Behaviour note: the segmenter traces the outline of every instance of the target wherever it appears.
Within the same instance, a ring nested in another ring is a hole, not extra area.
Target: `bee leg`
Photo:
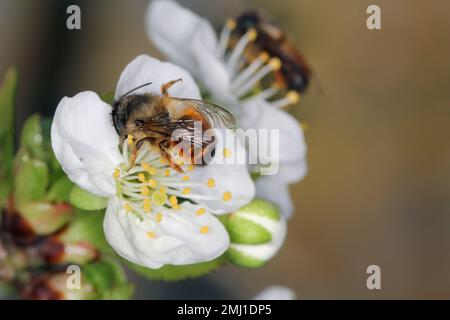
[[[180,173],[184,173],[183,169],[177,164],[173,162],[171,155],[166,151],[166,145],[167,141],[166,140],[162,140],[159,144],[159,148],[164,159],[165,158],[168,162],[170,167],[171,167],[175,170]]]
[[[168,96],[168,89],[174,85],[175,83],[180,82],[182,81],[181,77],[180,79],[173,80],[168,82],[161,85],[161,94],[164,96]]]
[[[155,140],[155,138],[150,137],[146,137],[142,139],[137,141],[134,146],[132,151],[131,154],[129,162],[130,165],[128,169],[129,170],[134,167],[140,148],[142,147],[145,142],[149,142],[151,145]]]

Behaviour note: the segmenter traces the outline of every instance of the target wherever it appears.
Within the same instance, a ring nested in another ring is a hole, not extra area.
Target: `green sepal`
[[[130,262],[126,261],[130,268],[136,272],[140,275],[148,279],[153,280],[172,281],[176,281],[188,279],[195,278],[206,275],[222,266],[226,261],[225,254],[215,259],[207,262],[188,265],[165,265],[158,269],[154,269],[146,268]]]
[[[49,180],[49,171],[45,162],[35,159],[29,159],[25,155],[16,168],[15,176],[14,195],[16,203],[22,203],[41,200],[44,199]]]
[[[70,196],[72,188],[73,190],[74,184],[66,177],[68,176],[62,176],[56,180],[50,187],[49,191],[47,193],[46,197],[47,201],[60,202],[69,202],[70,200]]]
[[[99,210],[106,208],[108,202],[108,198],[98,196],[90,193],[82,189],[75,185],[72,189],[70,193],[70,203],[74,206],[80,209],[88,211]]]
[[[226,220],[222,219],[222,221],[229,234],[230,240],[231,243],[248,244],[260,244],[265,243],[271,241],[272,236],[270,232],[266,229],[258,224],[243,217],[241,217],[236,214],[230,214]]]

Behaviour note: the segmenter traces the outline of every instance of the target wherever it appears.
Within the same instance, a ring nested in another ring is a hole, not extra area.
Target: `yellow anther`
[[[155,216],[156,223],[157,221],[158,223],[162,221],[162,214],[161,213],[157,213]]]
[[[203,234],[205,234],[209,232],[209,227],[207,226],[202,226],[200,229],[200,233]]]
[[[179,159],[176,163],[177,165],[182,166],[184,165],[184,161],[181,159]]]
[[[257,30],[254,28],[250,28],[247,32],[247,37],[249,41],[253,41],[257,38],[258,34]]]
[[[150,231],[146,233],[149,238],[155,238],[156,236],[155,232]]]
[[[164,193],[160,191],[156,191],[152,193],[152,202],[159,206],[161,206],[165,204],[167,200],[167,195]]]
[[[194,165],[193,164],[189,164],[187,168],[187,172],[188,171],[190,172],[194,170]]]
[[[226,22],[225,26],[230,30],[232,30],[236,28],[236,21],[233,19],[228,19]]]
[[[177,210],[181,210],[182,209],[181,205],[177,204],[175,205],[174,206],[173,204],[172,209]]]
[[[113,176],[115,178],[119,178],[120,176],[120,168],[116,168],[114,171]]]
[[[270,56],[266,51],[264,51],[260,53],[258,59],[262,60],[263,62],[267,62],[269,60]]]
[[[207,185],[210,189],[211,188],[215,187],[215,180],[213,178],[209,178],[207,181]]]
[[[277,57],[274,57],[269,60],[269,64],[272,69],[272,70],[276,71],[280,69],[282,65],[282,64],[281,60]]]
[[[150,191],[148,187],[147,186],[143,186],[142,188],[141,186],[141,195],[146,196],[148,196],[150,193]]]
[[[176,206],[177,204],[178,206],[178,200],[176,196],[173,195],[169,197],[169,201],[172,207]]]
[[[163,158],[161,158],[159,159],[160,163],[165,164],[169,163],[168,162],[167,159]]]
[[[292,90],[288,92],[286,96],[287,99],[290,104],[295,104],[299,102],[300,100],[300,95],[297,91],[293,90]]]
[[[161,186],[159,190],[160,192],[166,194],[167,192],[167,188],[165,186]]]
[[[155,179],[149,179],[148,183],[149,187],[154,188],[152,189],[156,188],[156,187],[158,183]]]
[[[150,167],[151,166],[147,163],[141,163],[141,167],[145,170],[147,171]]]
[[[228,201],[232,199],[232,193],[228,191],[227,191],[223,193],[223,199],[224,201]]]
[[[149,203],[143,203],[143,210],[146,212],[151,212],[152,208],[151,204]]]
[[[200,208],[196,211],[196,215],[200,216],[204,214],[205,212],[206,214],[206,209],[204,208]]]
[[[127,137],[127,141],[128,145],[132,145],[134,141],[134,139],[133,135],[129,134]]]
[[[146,179],[144,173],[139,173],[138,176],[138,180],[141,182],[145,182]]]
[[[225,158],[227,158],[231,157],[232,153],[231,149],[227,148],[224,148],[223,150],[223,154]]]
[[[125,203],[123,206],[126,212],[129,213],[127,212],[131,212],[133,211],[132,207],[129,203]]]
[[[165,169],[164,174],[167,178],[168,177],[170,176],[170,169]]]
[[[182,180],[185,181],[189,181],[190,177],[187,175],[186,175],[182,177]]]
[[[190,194],[192,190],[190,189],[192,188],[187,187],[182,190],[182,194]]]

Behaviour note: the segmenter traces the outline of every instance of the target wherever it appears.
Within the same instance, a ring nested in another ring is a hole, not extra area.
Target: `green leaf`
[[[16,69],[12,68],[8,68],[0,89],[0,170],[0,181],[2,181],[2,186],[0,189],[0,206],[3,206],[8,196],[12,186],[12,174],[13,168],[14,146],[14,103],[18,77]]]
[[[70,197],[71,191],[74,186],[74,184],[66,177],[68,176],[62,176],[52,184],[49,191],[48,192],[46,198],[48,201],[59,202],[68,202],[70,201]]]
[[[94,286],[99,295],[99,299],[128,299],[132,296],[134,289],[127,279],[123,269],[117,262],[110,259],[103,259],[101,261],[89,264],[83,267],[83,271],[86,276],[87,281]]]
[[[152,269],[143,267],[128,261],[127,262],[131,269],[138,273],[140,275],[144,277],[152,280],[177,281],[187,279],[200,277],[205,275],[217,269],[226,262],[225,256],[223,255],[211,261],[196,264],[175,266],[176,265],[165,265],[158,269]]]
[[[106,208],[108,202],[108,198],[101,197],[90,193],[82,189],[75,185],[72,189],[70,195],[70,202],[76,207],[80,209],[90,211],[94,210],[98,210]]]
[[[49,175],[48,168],[45,162],[40,160],[24,158],[18,166],[15,178],[15,187],[14,194],[16,202],[21,203],[35,201],[44,199],[48,183]]]
[[[65,243],[74,243],[82,241],[88,241],[97,247],[97,249],[105,253],[113,254],[113,250],[108,243],[104,235],[103,227],[104,211],[90,211],[88,212],[77,209],[75,218],[61,236],[61,241]]]

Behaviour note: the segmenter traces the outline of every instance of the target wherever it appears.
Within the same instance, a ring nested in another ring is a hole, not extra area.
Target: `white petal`
[[[116,89],[115,98],[117,100],[124,94],[135,88],[148,82],[152,82],[152,84],[139,89],[132,93],[148,93],[161,94],[161,85],[173,80],[182,79],[182,81],[175,84],[168,90],[171,96],[177,97],[197,99],[201,98],[199,90],[189,73],[183,69],[173,64],[166,62],[162,62],[159,60],[146,55],[140,55],[128,64],[120,76]]]
[[[102,196],[108,196],[115,193],[115,186],[112,174],[115,167],[120,164],[122,158],[118,150],[119,138],[113,126],[111,115],[111,106],[103,102],[96,93],[87,91],[79,93],[71,98],[66,97],[61,100],[57,107],[52,124],[51,135],[53,150],[64,171],[71,180],[87,191]]]
[[[280,286],[270,286],[265,289],[259,293],[254,297],[254,300],[295,300],[296,296],[295,292],[290,289],[286,287]]]
[[[194,35],[191,49],[192,53],[192,59],[195,63],[197,67],[196,75],[198,79],[207,90],[214,102],[218,103],[228,108],[235,113],[238,102],[237,98],[230,92],[231,81],[229,72],[228,72],[224,63],[224,60],[217,56],[215,50],[211,50],[206,44],[205,37],[202,33],[202,30],[198,30]]]
[[[196,166],[192,173],[188,173],[191,177],[190,181],[200,182],[200,186],[192,186],[192,194],[201,195],[206,199],[194,200],[198,203],[205,206],[215,214],[223,214],[232,212],[247,204],[254,198],[255,192],[255,186],[249,174],[245,161],[245,149],[236,137],[231,130],[215,130],[216,137],[218,137],[215,149],[215,154],[212,160],[209,164],[202,166]],[[215,187],[210,187],[206,184],[209,179],[213,179],[215,183]],[[225,201],[224,196],[225,192],[231,194],[231,199]],[[226,158],[224,154],[227,154]]]
[[[289,185],[284,182],[279,180],[276,175],[274,176],[264,176],[257,179],[255,183],[256,185],[256,196],[270,201],[278,205],[280,208],[284,218],[288,219],[292,216],[294,209],[289,189]]]
[[[239,118],[239,125],[246,129],[266,129],[268,130],[279,129],[279,143],[273,145],[269,142],[262,148],[254,149],[250,147],[249,152],[258,152],[252,155],[258,158],[261,163],[266,163],[272,159],[278,159],[280,169],[277,174],[278,178],[290,183],[297,182],[305,176],[306,172],[306,144],[302,129],[296,119],[286,112],[280,109],[274,107],[262,100],[254,99],[242,104],[243,116]],[[269,130],[268,136],[271,135]]]
[[[194,60],[190,51],[193,41],[193,35],[197,32],[201,32],[204,47],[211,51],[217,47],[217,38],[213,28],[208,20],[200,17],[191,11],[181,6],[173,1],[157,0],[151,2],[147,10],[146,19],[146,26],[147,34],[156,46],[167,56],[169,60],[182,67],[188,70],[196,76],[198,66]]]
[[[158,268],[166,264],[177,265],[191,264],[209,261],[221,255],[228,248],[229,242],[228,234],[217,218],[207,212],[200,216],[194,212],[200,207],[187,203],[183,203],[182,210],[169,213],[164,213],[161,222],[157,223],[153,220],[147,218],[141,221],[132,214],[124,212],[117,198],[112,198],[108,206],[104,222],[104,229],[107,240],[119,255],[137,264],[150,268]],[[150,231],[156,232],[156,238],[151,238],[146,235]],[[200,229],[205,226],[209,227],[207,233],[201,233]]]

